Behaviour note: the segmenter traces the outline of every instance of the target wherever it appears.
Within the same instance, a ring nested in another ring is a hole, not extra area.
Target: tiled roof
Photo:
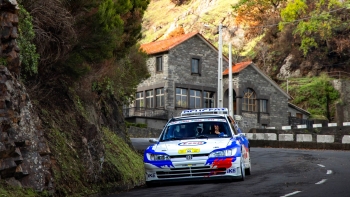
[[[241,62],[236,64],[232,66],[232,73],[238,73],[242,70],[244,69],[252,63],[251,61],[247,61],[245,62]],[[229,73],[229,69],[227,68],[223,73],[223,75],[228,75]]]
[[[191,32],[193,33],[184,34],[176,37],[168,38],[170,39],[161,40],[149,43],[143,44],[142,44],[140,48],[146,52],[148,55],[167,51],[181,43],[187,40],[197,34],[199,33],[197,32]]]

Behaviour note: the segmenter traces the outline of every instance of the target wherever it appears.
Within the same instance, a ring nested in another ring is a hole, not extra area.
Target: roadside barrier
[[[297,148],[324,149],[350,150],[350,124],[346,123],[345,126],[339,126],[333,125],[337,123],[330,123],[329,127],[323,127],[317,124],[314,124],[312,129],[308,129],[304,126],[299,126],[295,129],[291,129],[290,126],[283,126],[282,130],[274,129],[251,129],[246,135],[250,142],[251,147],[258,147]]]

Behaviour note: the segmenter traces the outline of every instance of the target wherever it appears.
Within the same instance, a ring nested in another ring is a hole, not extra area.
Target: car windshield
[[[185,139],[208,138],[213,138],[232,137],[232,134],[226,119],[222,118],[206,118],[201,119],[175,120],[168,124],[160,139],[160,141],[182,140]]]

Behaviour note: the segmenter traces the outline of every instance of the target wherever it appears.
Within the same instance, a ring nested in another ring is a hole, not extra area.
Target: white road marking
[[[291,193],[290,193],[283,196],[280,197],[286,197],[294,195],[301,192],[302,191],[296,191]]]
[[[321,164],[316,164],[321,167],[325,167],[325,166]]]
[[[332,170],[327,170],[327,174],[332,174]]]
[[[322,180],[314,184],[324,184],[322,183],[326,182],[327,179],[322,179]]]

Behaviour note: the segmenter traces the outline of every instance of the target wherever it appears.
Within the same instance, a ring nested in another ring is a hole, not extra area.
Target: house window
[[[251,89],[250,90],[249,88],[244,91],[243,104],[243,110],[248,111],[255,112],[256,110],[256,96],[255,92]]]
[[[260,100],[260,112],[267,112],[267,100]]]
[[[204,91],[204,106],[202,107],[209,108],[213,108],[214,106],[214,92],[210,92]]]
[[[200,60],[196,58],[192,58],[191,63],[191,74],[200,74],[199,62]]]
[[[304,118],[303,117],[303,114],[299,113],[296,113],[296,117],[300,119]]]
[[[161,89],[156,89],[156,107],[164,107],[164,88],[159,88]]]
[[[143,92],[137,92],[136,95],[136,110],[140,110],[143,106],[144,108],[144,101]]]
[[[163,60],[162,56],[158,56],[160,57],[156,57],[156,71],[159,72],[163,71]]]
[[[201,91],[195,90],[190,90],[190,108],[193,109],[200,108],[201,106]]]
[[[187,107],[187,89],[177,88],[176,89],[176,107],[180,107],[185,108]]]
[[[150,91],[146,91],[146,108],[152,108],[154,107],[153,103],[154,99],[153,90],[148,90]]]

